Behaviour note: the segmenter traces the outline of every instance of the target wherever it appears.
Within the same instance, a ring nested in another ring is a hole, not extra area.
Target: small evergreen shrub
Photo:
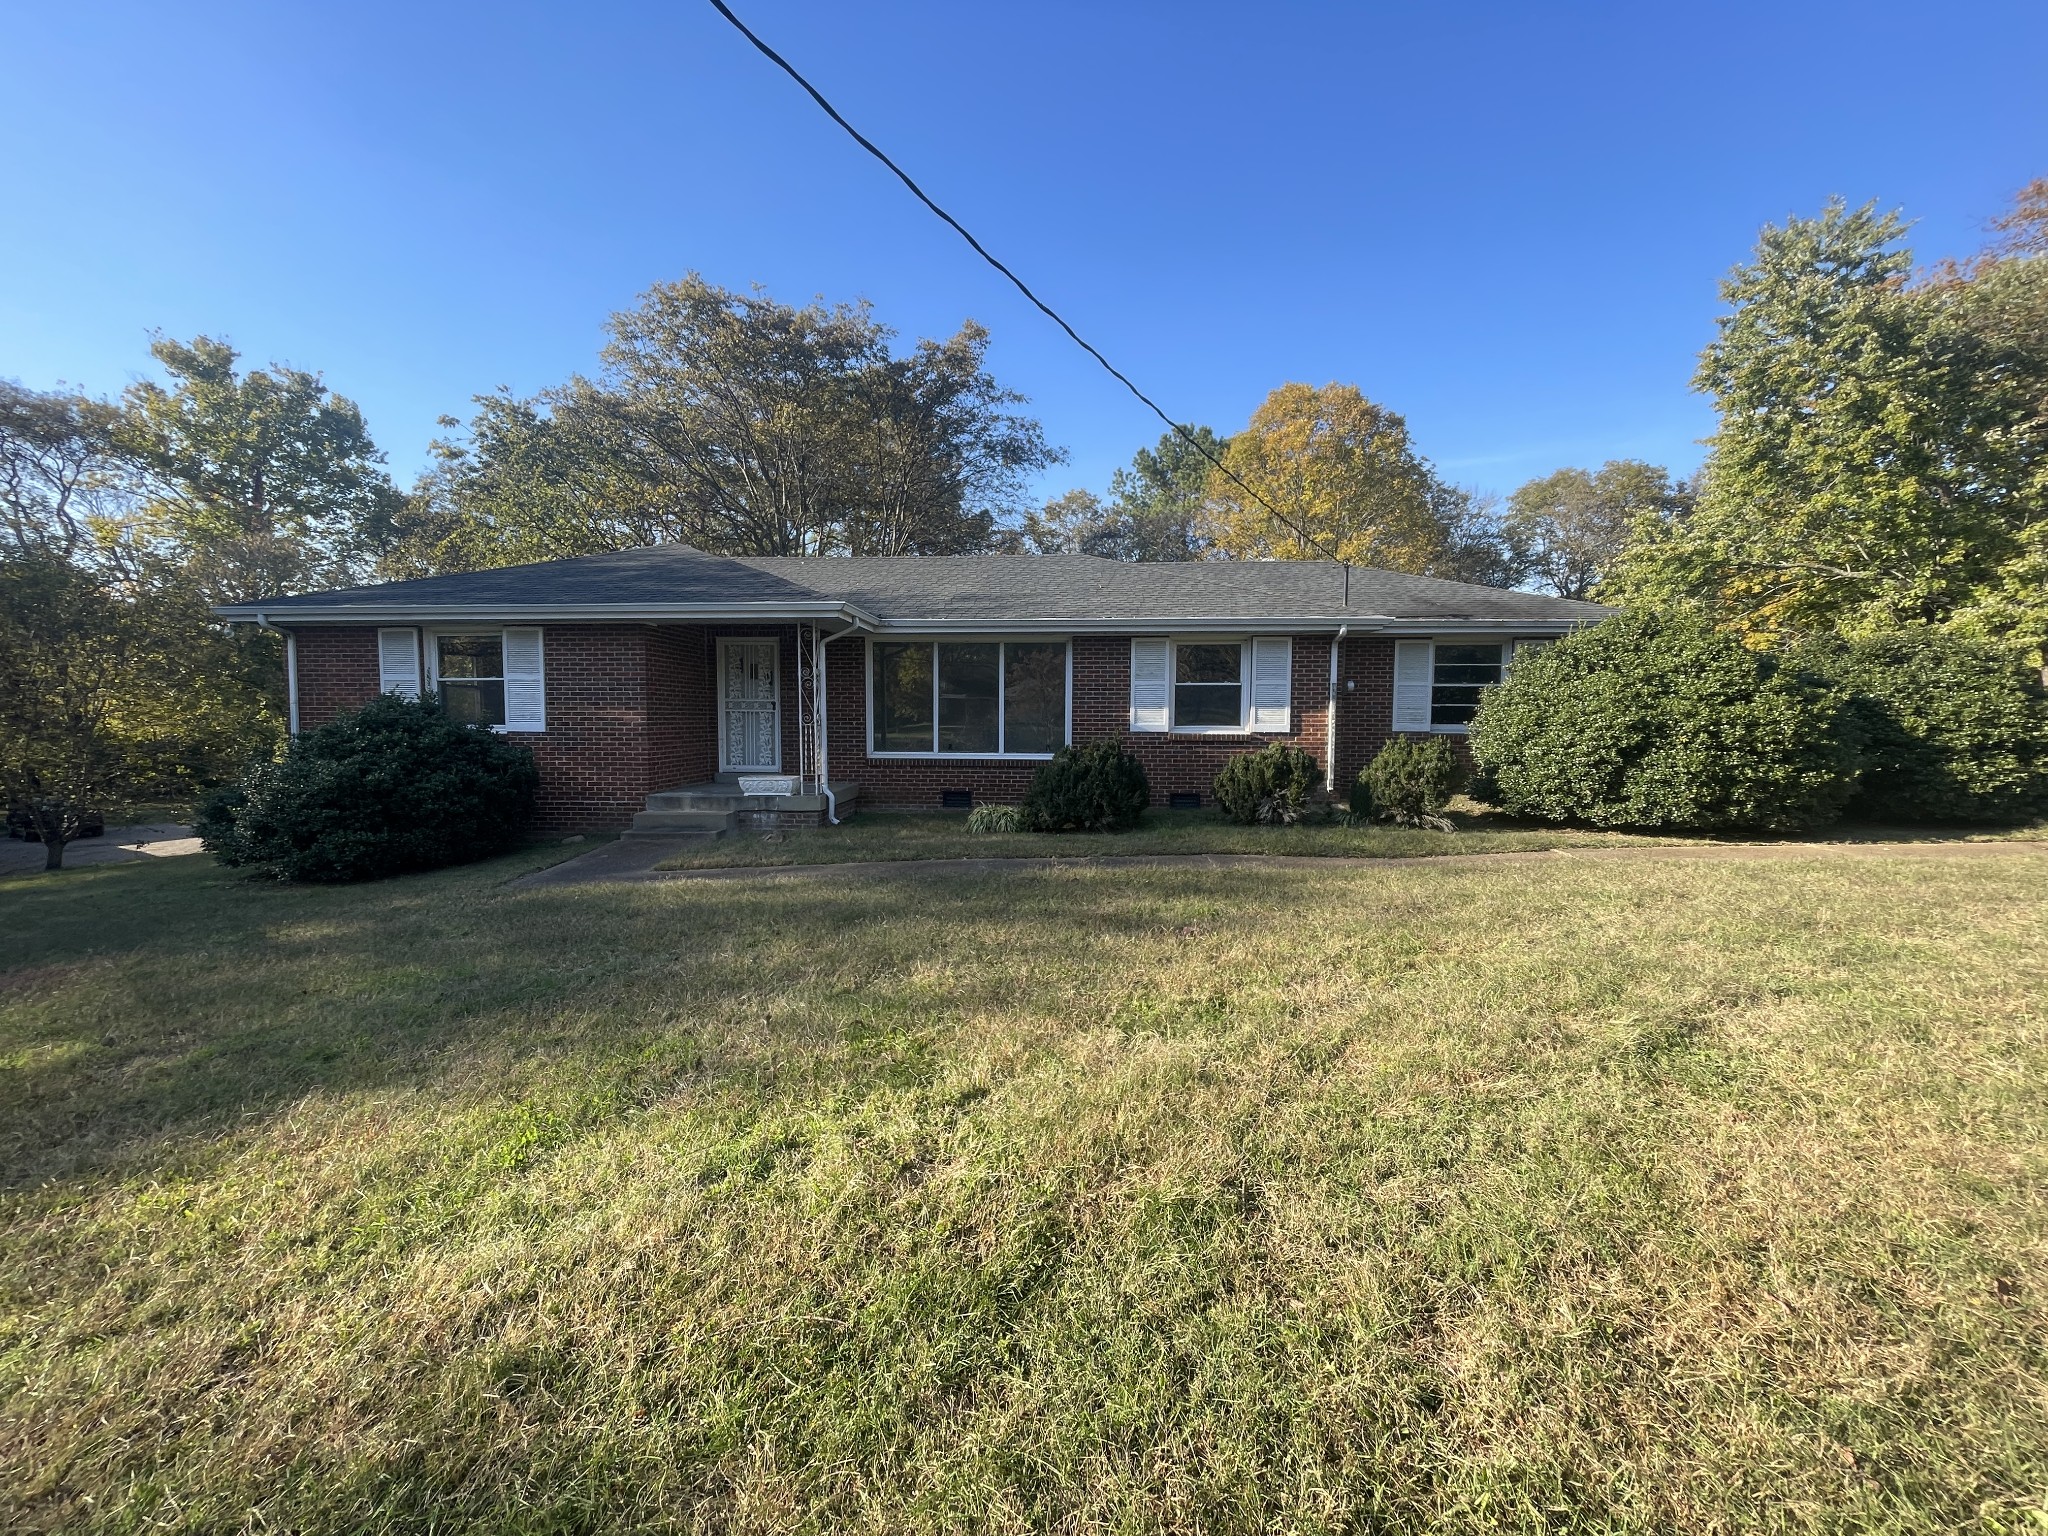
[[[1518,659],[1507,680],[1484,696],[1469,739],[1482,796],[1512,814],[1556,822],[1582,822],[1601,827],[1796,830],[1835,821],[1855,792],[1863,732],[1842,694],[1808,670],[1751,649],[1690,615],[1643,612],[1621,614]]]
[[[1917,626],[1859,641],[1812,641],[1795,656],[1849,694],[1865,734],[1863,774],[1846,814],[1869,821],[1971,823],[2016,821],[2048,810],[2048,693],[2036,672],[1990,644]]]
[[[1255,751],[1232,756],[1211,786],[1217,802],[1228,817],[1242,824],[1294,824],[1307,813],[1318,775],[1316,760],[1301,747],[1274,741]]]
[[[1017,833],[1028,830],[1023,808],[1017,805],[997,804],[976,805],[967,816],[966,826],[968,833],[983,834]]]
[[[1371,814],[1405,825],[1454,830],[1444,813],[1450,799],[1463,788],[1467,777],[1465,763],[1449,740],[1440,736],[1424,737],[1395,737],[1386,744],[1359,775],[1359,788],[1352,793],[1354,812],[1362,798]]]
[[[386,695],[293,741],[281,757],[256,767],[237,785],[209,796],[199,815],[199,830],[207,848],[226,865],[249,868],[282,880],[330,882],[370,879],[472,861],[512,846],[532,822],[539,779],[530,753],[488,729],[451,721],[434,699],[411,700]]]
[[[1026,822],[1034,831],[1122,831],[1136,825],[1150,801],[1149,784],[1142,764],[1116,739],[1063,748],[1035,774],[1022,807]]]

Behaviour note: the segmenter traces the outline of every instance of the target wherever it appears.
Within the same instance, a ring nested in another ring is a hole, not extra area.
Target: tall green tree
[[[440,444],[440,463],[420,488],[390,570],[452,569],[669,543],[734,554],[945,554],[987,548],[999,518],[1015,514],[1030,475],[1061,458],[986,369],[987,331],[971,322],[946,341],[923,340],[899,356],[865,304],[788,306],[759,293],[738,295],[693,275],[649,289],[637,307],[612,317],[600,372],[530,399],[483,398],[466,436]]]
[[[274,749],[279,733],[267,698],[245,677],[233,641],[195,611],[194,599],[170,592],[136,594],[120,590],[110,574],[47,550],[0,555],[0,798],[32,815],[45,846],[46,868],[61,868],[64,847],[92,816],[114,816],[138,799],[182,799],[236,774],[251,757]]]
[[[0,380],[0,539],[9,555],[52,554],[66,560],[91,558],[99,544],[96,529],[118,516],[128,486],[127,469],[116,453],[114,438],[120,412],[113,406],[83,395],[59,391],[42,393]]]
[[[158,337],[151,349],[170,383],[140,382],[125,393],[115,444],[137,473],[140,494],[118,550],[133,569],[151,568],[212,603],[239,602],[361,580],[389,540],[404,499],[391,482],[356,404],[329,391],[318,375],[286,367],[238,371],[235,349],[203,335],[188,343]]]
[[[1714,397],[1720,418],[1694,506],[1643,519],[1614,583],[1628,602],[1699,602],[1719,621],[1762,641],[1812,631],[1876,632],[1912,621],[1979,630],[2037,652],[2048,640],[2043,481],[2048,444],[2038,408],[2048,358],[2026,337],[2004,335],[1985,317],[1985,274],[1914,284],[1899,216],[1833,202],[1819,216],[1764,230],[1753,257],[1722,286],[1730,308],[1702,359],[1695,384]],[[2037,280],[2039,255],[2020,255],[1998,277],[2016,287]]]
[[[1560,597],[1583,600],[1593,598],[1624,550],[1634,525],[1646,516],[1663,522],[1677,518],[1689,503],[1689,491],[1663,468],[1637,460],[1610,460],[1597,471],[1568,467],[1525,483],[1510,496],[1500,531],[1525,579]]]
[[[1211,550],[1207,522],[1208,483],[1215,459],[1224,459],[1229,443],[1207,426],[1191,425],[1186,430],[1201,446],[1174,432],[1163,433],[1154,448],[1139,448],[1129,467],[1113,472],[1110,487],[1112,504],[1120,526],[1117,558],[1140,561],[1185,561],[1205,558]]]

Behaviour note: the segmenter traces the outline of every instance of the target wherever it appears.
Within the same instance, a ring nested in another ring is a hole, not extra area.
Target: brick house
[[[710,818],[809,821],[861,805],[922,808],[1019,799],[1036,767],[1062,745],[1118,736],[1145,762],[1156,804],[1198,804],[1229,756],[1277,739],[1305,747],[1337,792],[1394,732],[1463,733],[1483,687],[1499,681],[1517,651],[1605,616],[1594,604],[1322,562],[1123,563],[1084,556],[724,557],[668,546],[276,599],[219,610],[286,634],[292,730],[310,729],[382,692],[438,691],[451,712],[513,734],[532,746],[542,774],[542,825],[557,830],[688,827]],[[740,776],[788,779],[765,794],[741,795]]]

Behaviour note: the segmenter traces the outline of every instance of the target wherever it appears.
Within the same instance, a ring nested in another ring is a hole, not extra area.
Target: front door
[[[777,640],[722,639],[717,642],[720,683],[720,771],[776,772],[781,768]]]

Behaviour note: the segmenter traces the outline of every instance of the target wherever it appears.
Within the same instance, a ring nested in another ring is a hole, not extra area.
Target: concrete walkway
[[[186,825],[162,823],[108,828],[100,837],[68,842],[63,851],[63,867],[70,868],[198,853],[203,845]],[[42,843],[7,839],[0,842],[0,875],[44,869],[46,851]]]
[[[2048,858],[2048,841],[1973,841],[1955,840],[1657,844],[1401,857],[1375,857],[1226,854],[1097,855],[929,859],[660,870],[652,867],[677,850],[657,839],[627,839],[511,881],[516,888],[680,881],[716,882],[792,876],[873,878],[909,875],[966,875],[1033,872],[1058,868],[1294,868],[1552,863],[1614,859],[1754,861],[1818,858]]]

